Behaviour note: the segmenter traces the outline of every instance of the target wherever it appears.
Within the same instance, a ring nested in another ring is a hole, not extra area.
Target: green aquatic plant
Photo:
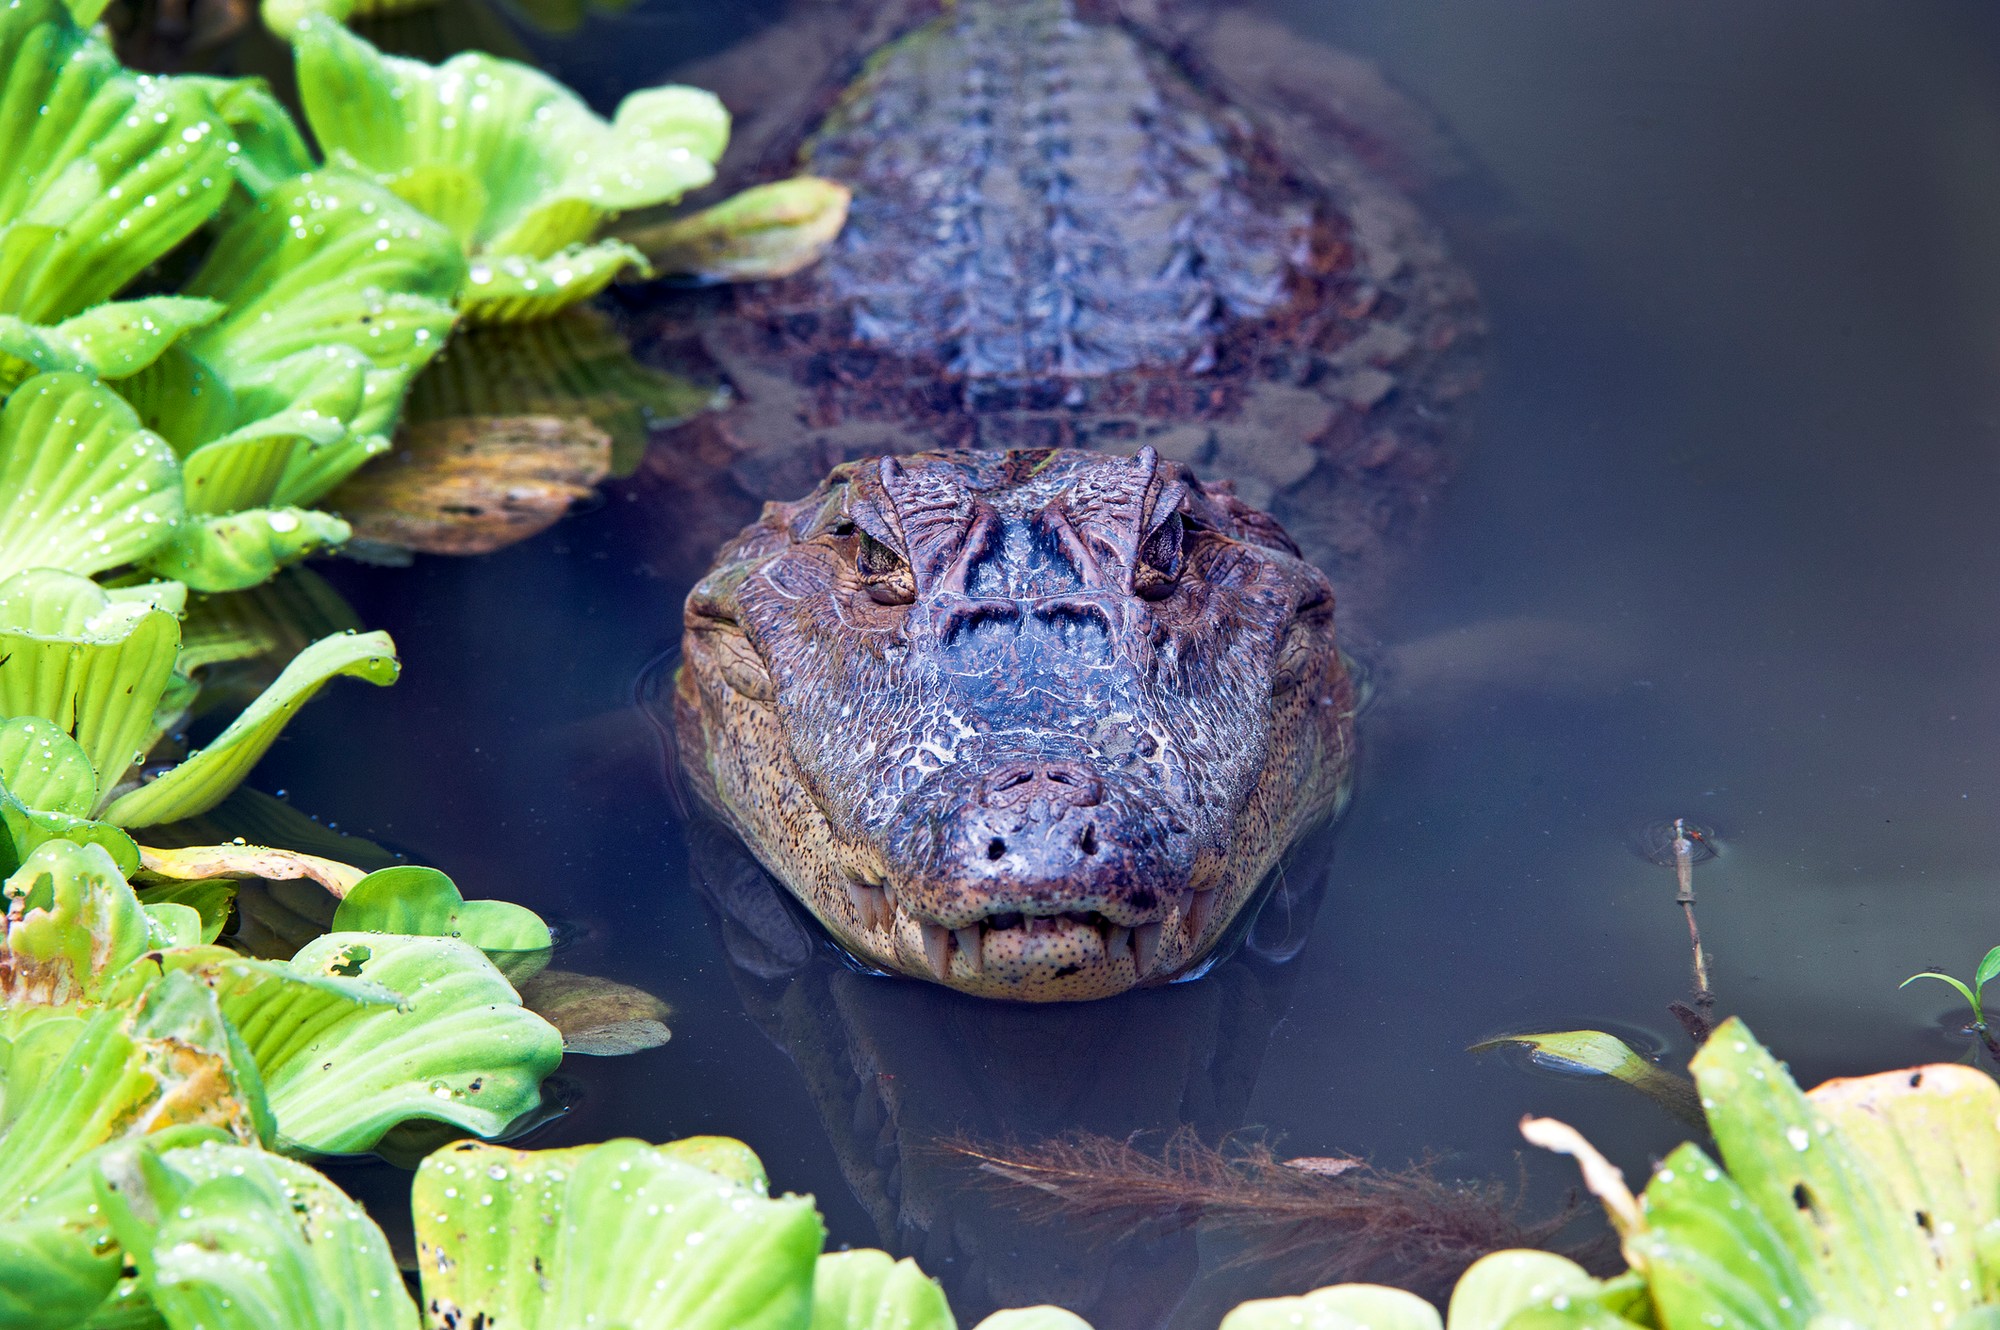
[[[1506,1048],[1523,1050],[1535,1066],[1559,1072],[1608,1077],[1641,1092],[1683,1123],[1698,1127],[1704,1124],[1694,1085],[1684,1076],[1664,1068],[1617,1036],[1603,1031],[1586,1029],[1501,1035],[1470,1046],[1467,1052],[1480,1053]]]
[[[635,246],[663,273],[693,276],[709,282],[756,281],[786,276],[816,261],[845,225],[852,192],[835,181],[805,176],[750,187],[713,206],[688,215],[621,231],[622,237]]]
[[[469,319],[511,322],[545,317],[601,291],[618,273],[645,266],[644,256],[623,241],[594,239],[603,224],[616,213],[666,202],[709,182],[728,135],[728,115],[712,94],[685,87],[650,88],[626,97],[609,123],[596,116],[573,92],[531,67],[473,52],[437,65],[386,55],[327,17],[306,17],[292,28],[300,93],[308,123],[332,163],[371,177],[446,226],[466,252],[470,265],[460,299]]]
[[[167,821],[205,811],[229,793],[274,741],[288,719],[331,678],[350,674],[381,685],[394,681],[399,665],[387,634],[342,634],[323,639],[297,654],[268,689],[206,745],[155,778],[140,784],[132,773],[190,702],[194,686],[177,668],[183,590],[172,582],[109,590],[75,574],[34,568],[0,582],[0,717],[39,717],[71,746],[47,740],[65,759],[92,772],[87,815],[127,828]],[[80,775],[55,811],[83,817]],[[9,790],[24,776],[19,767],[0,773]]]
[[[1578,1158],[1589,1188],[1604,1203],[1630,1269],[1604,1281],[1549,1253],[1508,1253],[1484,1259],[1462,1278],[1445,1320],[1419,1299],[1367,1286],[1341,1286],[1304,1296],[1245,1304],[1224,1321],[1225,1330],[1307,1325],[1339,1330],[1365,1324],[1384,1330],[1630,1330],[1693,1330],[1720,1325],[1809,1330],[1891,1325],[1918,1330],[1974,1330],[2000,1317],[2000,1265],[1990,1256],[2000,1242],[2000,1085],[1967,1067],[1929,1066],[1828,1083],[1805,1095],[1738,1019],[1722,1025],[1693,1060],[1694,1076],[1719,1159],[1691,1142],[1668,1154],[1640,1195],[1574,1129],[1534,1118],[1522,1126],[1530,1141]]]
[[[385,451],[408,381],[440,349],[456,318],[453,301],[464,278],[464,259],[450,234],[366,179],[311,171],[302,140],[281,107],[253,80],[142,77],[122,68],[106,43],[53,0],[24,0],[0,12],[0,387],[0,395],[30,396],[0,424],[7,503],[0,504],[0,577],[24,567],[53,567],[92,576],[128,566],[208,592],[264,582],[281,566],[347,539],[346,524],[309,506],[370,457]],[[131,294],[171,254],[206,244],[207,259],[173,292]],[[88,458],[71,456],[67,434],[86,447]]]
[[[1972,1012],[1969,1028],[1980,1036],[1990,1053],[2000,1060],[2000,1042],[1991,1030],[1983,1011],[1983,989],[2000,971],[2000,945],[1987,952],[1979,964],[1970,985],[1950,975],[1934,971],[1921,972],[1906,978],[1899,987],[1905,987],[1919,979],[1930,978],[1947,984],[1960,994]]]

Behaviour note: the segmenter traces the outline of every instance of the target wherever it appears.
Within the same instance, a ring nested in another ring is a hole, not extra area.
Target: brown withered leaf
[[[326,503],[352,524],[356,540],[430,553],[460,555],[488,553],[537,534],[561,518],[574,501],[590,493],[610,468],[612,440],[604,430],[583,417],[525,415],[450,417],[410,425],[399,434],[397,450],[359,472],[331,495]]]
[[[642,989],[587,974],[558,970],[544,970],[519,986],[523,1004],[553,1024],[563,1036],[565,1053],[599,1056],[619,1056],[663,1045],[671,1035],[665,1022],[671,1011],[666,1003]]]

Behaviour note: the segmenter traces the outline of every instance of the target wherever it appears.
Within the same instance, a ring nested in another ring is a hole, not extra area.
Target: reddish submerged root
[[[1491,1181],[1463,1182],[1440,1178],[1431,1159],[1394,1172],[1348,1157],[1281,1159],[1261,1142],[1213,1147],[1185,1128],[1166,1138],[1156,1154],[1131,1140],[1081,1133],[1030,1144],[996,1144],[955,1138],[938,1142],[939,1149],[973,1164],[1026,1217],[1088,1223],[1120,1237],[1163,1233],[1198,1225],[1239,1247],[1223,1268],[1260,1267],[1306,1286],[1363,1279],[1445,1291],[1464,1268],[1490,1250],[1548,1246],[1578,1213],[1575,1196],[1553,1217],[1524,1219],[1519,1191]]]

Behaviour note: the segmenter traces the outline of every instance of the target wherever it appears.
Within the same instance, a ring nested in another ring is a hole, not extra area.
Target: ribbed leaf
[[[58,324],[48,332],[73,349],[95,374],[105,379],[121,379],[149,367],[182,335],[216,321],[223,309],[213,301],[175,296],[155,296],[132,300],[107,302],[93,307]]]
[[[238,179],[252,199],[261,199],[288,180],[313,169],[314,161],[289,111],[274,97],[264,79],[249,77],[219,78],[186,76],[180,81],[197,86],[206,92],[224,120],[238,148],[233,163]]]
[[[1223,1319],[1220,1330],[1442,1330],[1442,1323],[1435,1309],[1418,1297],[1400,1290],[1366,1284],[1348,1284],[1319,1289],[1301,1296],[1255,1300],[1240,1304]]]
[[[1079,1316],[1062,1308],[1046,1305],[1034,1307],[1007,1309],[993,1313],[979,1323],[975,1330],[1091,1330],[1089,1323]]]
[[[136,412],[143,427],[163,437],[177,454],[184,457],[202,444],[220,438],[234,427],[238,410],[233,391],[214,369],[180,346],[172,346],[149,367],[118,382],[118,392]]]
[[[175,456],[165,441],[143,429],[135,413],[117,394],[79,374],[57,373],[36,376],[14,392],[0,411],[0,580],[31,568],[51,568],[86,575],[139,560],[170,540],[182,519],[183,499]]]
[[[956,1324],[942,1289],[909,1259],[897,1261],[881,1251],[864,1249],[822,1254],[816,1262],[810,1330],[956,1330]]]
[[[1544,1306],[1557,1297],[1573,1298],[1588,1295],[1599,1288],[1599,1282],[1574,1262],[1546,1251],[1510,1250],[1488,1254],[1466,1270],[1453,1290],[1448,1309],[1449,1330],[1505,1330],[1516,1313],[1529,1307]]]
[[[97,772],[101,800],[155,739],[154,716],[172,674],[179,629],[173,614],[141,599],[115,599],[87,579],[67,573],[31,570],[0,582],[0,714],[41,716],[76,738]]]
[[[30,808],[87,817],[94,808],[97,793],[95,772],[86,754],[68,734],[40,716],[19,716],[0,723],[0,784]]]
[[[188,348],[225,377],[240,401],[239,424],[266,418],[294,405],[301,396],[325,391],[325,374],[335,373],[342,392],[357,366],[362,376],[362,402],[342,419],[348,433],[365,436],[390,430],[409,379],[438,352],[454,320],[451,301],[464,279],[464,260],[458,245],[445,230],[367,180],[332,170],[288,180],[225,229],[202,269],[188,283],[187,294],[223,301],[230,313],[188,340]],[[314,495],[280,492],[277,502],[306,502]]]
[[[0,174],[0,310],[36,324],[55,323],[110,298],[220,208],[234,180],[224,121],[202,88],[184,80],[142,78],[122,68],[102,39],[88,33],[55,0],[19,0],[0,15],[0,142],[6,145],[7,170]]]
[[[1896,1198],[1824,1116],[1805,1099],[1786,1072],[1736,1018],[1721,1025],[1691,1063],[1717,1147],[1730,1174],[1797,1263],[1820,1306],[1871,1323],[1944,1327],[1950,1319],[1932,1307],[1956,1311],[1970,1304],[1959,1278],[1939,1269],[1917,1217],[1896,1204]]]
[[[198,921],[197,944],[213,944],[226,925],[236,889],[235,882],[224,879],[203,879],[191,881],[170,881],[147,885],[134,884],[135,895],[149,911],[155,906],[171,904],[184,906],[194,912]]]
[[[126,378],[152,365],[183,333],[211,322],[221,311],[216,303],[167,295],[100,304],[55,326],[34,325],[11,315],[0,315],[0,392],[12,388],[38,372],[77,372],[109,379]]]
[[[1940,1269],[1968,1303],[2000,1300],[2000,1253],[1991,1241],[2000,1230],[2000,1089],[1990,1076],[1967,1066],[1943,1064],[1826,1082],[1807,1094],[1808,1103],[1828,1120],[1889,1197],[1892,1211],[1913,1221],[1920,1212],[1925,1218],[1921,1226]]]
[[[304,567],[293,567],[262,586],[237,593],[194,597],[182,624],[180,666],[190,672],[208,664],[274,653],[288,660],[316,640],[337,633],[362,631],[357,614],[321,576]]]
[[[111,1140],[178,1127],[214,1127],[247,1142],[257,1140],[253,1112],[224,1042],[214,1038],[218,1026],[160,1021],[147,1028],[146,1014],[103,1007],[86,1018],[40,1022],[15,1039],[7,1073],[9,1120],[0,1135],[0,1218],[21,1212],[73,1163]],[[162,996],[202,1000],[192,981],[178,977]]]
[[[159,1153],[137,1148],[108,1158],[100,1168],[98,1194],[120,1241],[137,1261],[142,1289],[173,1330],[272,1330],[413,1330],[418,1319],[383,1235],[362,1208],[316,1171],[296,1162],[240,1146],[208,1143]]]
[[[623,233],[659,271],[714,282],[740,282],[776,279],[793,273],[816,261],[844,227],[852,192],[834,181],[806,176],[752,187],[706,209],[641,230]]]
[[[628,269],[646,270],[645,256],[626,242],[612,240],[584,245],[573,245],[544,260],[515,254],[478,257],[472,262],[463,304],[467,319],[479,323],[514,323],[547,318],[602,291],[617,276]]]
[[[533,1152],[468,1143],[436,1152],[419,1167],[413,1195],[424,1301],[438,1324],[517,1326],[622,1326],[629,1330],[790,1330],[805,1324],[812,1301],[814,1264],[824,1234],[809,1197],[770,1199],[637,1140],[616,1140],[582,1148]]]
[[[1651,1297],[1668,1325],[1730,1324],[1750,1330],[1798,1330],[1824,1305],[1808,1286],[1797,1259],[1738,1186],[1698,1147],[1685,1143],[1665,1160],[1644,1193],[1645,1230],[1626,1239],[1627,1252],[1644,1269]]]
[[[0,995],[8,1006],[31,1004],[60,1006],[98,999],[120,972],[148,948],[147,918],[110,856],[100,847],[53,841],[35,848],[0,890],[8,915],[0,945]]]
[[[440,66],[384,55],[334,21],[302,21],[294,34],[301,95],[308,121],[333,162],[368,174],[438,218],[482,261],[465,295],[471,316],[487,320],[537,318],[595,293],[638,256],[624,247],[586,246],[603,220],[617,211],[671,201],[709,181],[727,136],[728,115],[712,95],[689,88],[658,88],[628,96],[610,125],[594,115],[576,94],[531,67],[477,53],[460,54]]]
[[[300,976],[364,979],[405,997],[404,1006],[355,1008],[338,1014],[316,1008],[308,1020],[288,1005],[257,1021],[225,998],[225,1009],[242,1016],[283,1138],[302,1149],[331,1153],[366,1151],[394,1124],[414,1117],[449,1122],[478,1134],[493,1135],[538,1102],[540,1081],[561,1061],[561,1035],[524,1007],[498,970],[476,949],[451,939],[337,932],[315,939],[288,964]]]
[[[140,862],[138,847],[125,832],[104,822],[60,812],[31,808],[11,792],[0,788],[0,872],[13,873],[36,848],[54,840],[83,845],[96,845],[107,852],[121,873],[137,872]]]
[[[172,543],[148,557],[147,568],[156,575],[174,579],[199,592],[223,592],[250,588],[269,580],[284,566],[345,542],[352,533],[346,521],[327,513],[300,508],[258,509],[190,518],[177,529]]]
[[[38,1188],[35,1197],[0,1220],[0,1330],[72,1330],[80,1325],[100,1326],[93,1314],[119,1279],[122,1255],[97,1195],[98,1164],[126,1146],[116,1140],[73,1158],[51,1182]],[[219,1135],[211,1128],[170,1127],[153,1134],[148,1143],[158,1147],[197,1143]],[[8,1082],[6,1043],[0,1039],[0,1088]]]
[[[104,812],[105,820],[130,828],[194,816],[216,805],[239,783],[278,736],[287,720],[332,678],[349,674],[380,686],[394,682],[400,667],[387,634],[377,633],[343,634],[323,639],[299,654],[270,686],[212,742],[157,779],[118,798]],[[0,616],[5,612],[5,587],[0,587]]]

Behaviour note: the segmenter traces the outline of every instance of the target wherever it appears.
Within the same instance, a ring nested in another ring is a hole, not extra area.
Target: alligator
[[[937,14],[914,2],[851,21],[850,37],[879,43],[834,95],[793,97],[785,124],[752,126],[736,171],[783,159],[854,188],[850,223],[823,262],[796,276],[687,303],[643,306],[626,321],[640,351],[680,368],[697,353],[725,376],[738,405],[685,427],[650,452],[640,478],[684,514],[683,540],[744,520],[757,500],[787,495],[727,542],[687,601],[675,718],[687,784],[860,963],[991,997],[1077,1001],[1197,975],[1218,955],[1290,845],[1340,808],[1352,777],[1355,693],[1335,625],[1379,587],[1386,549],[1416,522],[1447,471],[1450,407],[1469,387],[1478,314],[1470,284],[1382,168],[1379,140],[1338,118],[1280,114],[1267,42],[1262,67],[1210,27],[1107,0],[966,0]],[[1330,67],[1343,92],[1366,82],[1351,63]]]

